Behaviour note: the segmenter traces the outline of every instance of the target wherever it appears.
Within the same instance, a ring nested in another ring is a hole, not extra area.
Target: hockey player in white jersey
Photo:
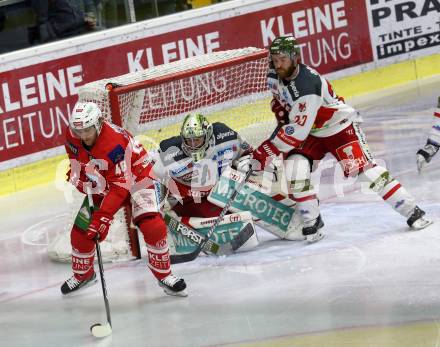
[[[240,166],[249,168],[252,147],[240,137],[238,133],[222,123],[217,122],[212,124],[201,114],[188,114],[184,119],[179,136],[172,137],[161,141],[158,151],[151,153],[154,162],[153,166],[154,174],[166,187],[168,191],[167,199],[172,210],[164,217],[170,229],[177,221],[193,227],[195,220],[198,225],[210,226],[220,214],[222,208],[208,201],[207,198],[212,188],[216,185],[222,172],[241,157]],[[233,220],[249,219],[253,229],[253,222],[250,213],[235,214]],[[174,223],[169,224],[170,218],[174,218]],[[227,230],[223,230],[223,238],[227,234]],[[235,235],[228,235],[229,239]],[[257,241],[255,234],[253,241]]]
[[[387,169],[376,164],[366,143],[364,135],[360,128],[361,118],[356,111],[335,94],[330,83],[316,71],[300,61],[300,49],[294,36],[283,36],[275,39],[270,47],[268,78],[268,86],[273,95],[272,108],[278,120],[278,125],[271,138],[263,142],[253,153],[253,157],[265,168],[275,156],[281,156],[286,159],[285,168],[297,206],[302,212],[304,225],[303,232],[309,242],[315,242],[323,237],[322,229],[323,223],[320,215],[317,198],[310,180],[313,161],[319,161],[328,153],[332,153],[342,167],[346,177],[360,176],[367,179],[372,190],[378,194],[395,210],[407,219],[407,224],[413,229],[422,229],[433,222],[424,217],[425,213],[416,204],[413,197],[390,174]]]
[[[427,142],[424,147],[418,150],[417,155],[417,166],[420,173],[427,164],[428,164],[438,151],[440,146],[440,95],[438,98],[438,102],[436,110],[434,112],[432,126],[428,136]]]

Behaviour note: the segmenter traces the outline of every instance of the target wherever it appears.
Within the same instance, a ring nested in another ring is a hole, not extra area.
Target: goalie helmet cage
[[[138,135],[139,140],[149,149],[158,147],[159,142],[166,138],[178,135],[180,129],[176,125],[187,114],[191,112],[203,113],[211,122],[220,121],[237,131],[252,145],[256,145],[269,136],[275,125],[268,103],[269,92],[267,86],[268,52],[263,49],[249,47],[247,48],[216,52],[197,56],[170,63],[149,68],[145,70],[89,83],[79,88],[79,101],[85,102],[89,101],[97,103],[106,119],[129,130],[133,135]],[[115,218],[117,222],[111,228],[109,234],[109,242],[120,244],[122,239],[128,241],[128,245],[136,245],[128,252],[138,256],[136,249],[137,232],[130,222],[129,209],[120,210]],[[127,249],[121,251],[112,249],[111,245],[109,247],[101,246],[105,261],[122,259],[119,254],[126,254]],[[62,260],[53,252],[48,252],[54,260]]]

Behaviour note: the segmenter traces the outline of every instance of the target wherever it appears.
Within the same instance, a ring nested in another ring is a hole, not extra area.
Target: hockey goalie
[[[215,222],[238,184],[237,178],[243,179],[245,173],[250,167],[252,147],[240,137],[238,133],[222,123],[217,122],[212,124],[201,114],[189,114],[184,119],[179,136],[172,137],[162,141],[157,152],[151,152],[154,173],[167,189],[167,205],[165,219],[168,227],[170,248],[174,254],[183,254],[192,252],[199,245],[210,228]],[[291,239],[304,239],[294,217],[293,201],[279,192],[273,192],[273,179],[266,179],[266,176],[252,176],[234,200],[231,210],[215,229],[210,241],[204,249],[206,253],[222,255],[222,246],[229,244],[228,251],[244,251],[254,248],[258,245],[258,238],[254,226],[254,221],[279,237]],[[273,177],[274,173],[267,172]]]

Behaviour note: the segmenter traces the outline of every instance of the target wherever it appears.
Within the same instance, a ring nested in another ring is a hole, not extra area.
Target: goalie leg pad
[[[256,235],[251,213],[247,211],[243,211],[226,215],[216,228],[211,238],[212,240],[220,245],[230,243],[236,252],[245,251],[255,248],[259,243],[257,235]],[[189,225],[194,228],[202,234],[206,235],[210,228],[216,221],[218,217],[208,218],[201,218],[193,217],[195,218],[190,218],[185,221]],[[243,239],[240,239],[240,236],[246,236],[246,241],[242,244]],[[242,231],[246,228],[246,235],[241,235]]]
[[[297,241],[305,240],[307,238],[306,237],[303,233],[303,229],[304,225],[302,216],[299,209],[296,209],[290,222],[287,229],[285,234],[281,236],[282,238],[290,240]]]
[[[255,230],[251,214],[249,211],[227,214],[214,231],[210,240],[221,247],[222,245],[231,244],[231,249],[235,252],[246,251],[255,248],[259,243]],[[173,220],[174,224],[169,226],[169,231],[172,237],[176,253],[188,253],[194,250],[202,240],[203,236],[207,234],[210,228],[216,221],[217,217],[208,218],[190,217],[186,217],[180,218],[172,211],[167,212]],[[174,225],[177,221],[181,223],[178,226]],[[186,223],[190,228],[185,228]]]
[[[243,193],[238,194],[230,209],[234,211],[249,211],[257,224],[278,237],[285,238],[290,223],[295,210],[294,206],[295,202],[278,189],[276,192],[268,192],[266,187],[254,181],[249,180],[243,189]],[[236,170],[230,169],[224,171],[217,184],[211,191],[207,199],[217,205],[223,207],[226,203],[234,185],[232,177],[238,175]]]

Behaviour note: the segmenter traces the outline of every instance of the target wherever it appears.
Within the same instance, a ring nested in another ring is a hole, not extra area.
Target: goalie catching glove
[[[93,240],[97,240],[101,242],[106,239],[111,224],[114,217],[106,213],[97,211],[93,215],[92,220],[88,227],[86,231],[87,238]]]

